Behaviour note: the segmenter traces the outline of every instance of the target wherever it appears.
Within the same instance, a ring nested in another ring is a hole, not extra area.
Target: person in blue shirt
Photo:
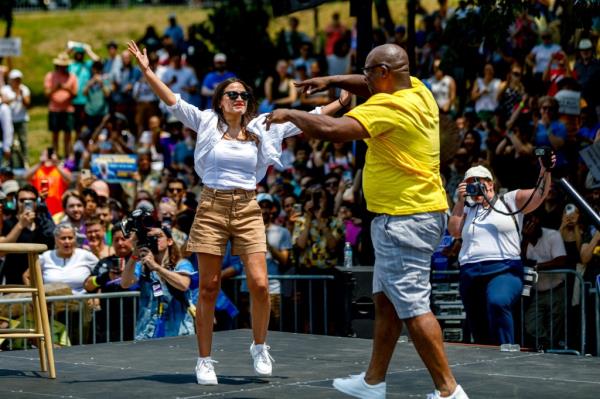
[[[567,139],[567,130],[564,124],[558,120],[559,112],[558,114],[559,106],[558,102],[555,98],[548,96],[544,96],[539,99],[540,118],[537,124],[534,143],[536,147],[552,147],[556,153],[557,160],[555,168],[560,169],[566,167],[567,161],[563,148]]]
[[[140,300],[135,335],[136,340],[185,335],[191,335],[195,333],[193,317],[188,310],[195,295],[190,288],[190,284],[193,277],[197,272],[189,261],[181,256],[179,249],[173,240],[169,228],[151,228],[147,235],[156,237],[158,250],[154,255],[147,247],[136,247],[134,254],[127,263],[122,274],[121,287],[126,289],[139,282]]]
[[[183,30],[181,26],[177,24],[176,18],[176,14],[170,14],[168,18],[169,26],[165,29],[164,34],[165,36],[169,36],[172,40],[175,45],[178,49],[182,49],[184,42],[184,35]]]
[[[217,86],[222,82],[230,78],[236,77],[235,74],[227,70],[227,58],[225,54],[221,53],[218,53],[213,57],[214,71],[208,73],[205,77],[202,83],[201,92],[203,104],[203,109],[210,109],[212,106],[212,97]]]
[[[86,120],[85,111],[85,107],[87,100],[86,94],[84,92],[88,82],[92,76],[92,66],[93,62],[100,61],[100,57],[94,53],[89,45],[80,44],[70,48],[73,55],[73,62],[68,66],[68,71],[76,76],[78,84],[78,88],[77,95],[71,100],[75,108],[75,130],[78,137]],[[91,59],[85,60],[86,53]]]

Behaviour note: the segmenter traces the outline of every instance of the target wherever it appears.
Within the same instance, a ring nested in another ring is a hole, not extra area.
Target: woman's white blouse
[[[194,154],[195,171],[204,183],[207,167],[207,155],[212,152],[216,144],[221,141],[224,133],[218,126],[218,115],[211,110],[201,110],[181,99],[180,95],[176,94],[176,104],[167,107],[168,111],[172,114],[187,127],[197,132],[197,139]],[[267,114],[261,114],[250,121],[246,128],[251,132],[257,135],[259,139],[257,158],[255,169],[255,181],[259,183],[265,175],[269,165],[281,165],[280,160],[282,148],[282,142],[285,138],[299,134],[301,130],[290,122],[271,125],[270,130],[266,130],[265,120]],[[321,114],[321,107],[318,107],[310,113]]]

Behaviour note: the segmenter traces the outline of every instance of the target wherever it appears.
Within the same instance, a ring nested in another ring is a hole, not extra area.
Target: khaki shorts
[[[187,250],[196,253],[205,253],[222,256],[226,253],[227,242],[231,239],[232,249],[232,255],[242,255],[259,252],[267,252],[265,228],[260,207],[257,202],[255,192],[240,189],[230,190],[218,190],[204,187],[201,193],[201,198],[190,233],[187,245]]]

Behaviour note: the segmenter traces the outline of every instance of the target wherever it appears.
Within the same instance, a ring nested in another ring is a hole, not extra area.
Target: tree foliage
[[[229,0],[220,3],[213,9],[207,21],[197,25],[197,32],[214,47],[215,51],[222,52],[227,55],[229,69],[233,71],[242,79],[250,84],[256,85],[261,78],[262,72],[272,70],[276,61],[274,48],[267,31],[270,16],[264,3],[259,1]]]

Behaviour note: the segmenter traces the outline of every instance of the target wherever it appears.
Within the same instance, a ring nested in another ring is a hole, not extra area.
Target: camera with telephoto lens
[[[543,166],[548,170],[549,170],[553,168],[552,161],[552,157],[554,153],[554,151],[549,147],[540,147],[535,149],[535,153],[536,157],[540,158]]]
[[[134,209],[121,223],[121,230],[126,237],[129,237],[132,232],[136,232],[137,242],[137,248],[147,248],[154,254],[158,253],[158,236],[149,236],[148,234],[152,228],[157,227],[157,221],[149,211],[142,209]]]
[[[483,195],[486,189],[483,183],[478,181],[473,183],[468,183],[465,188],[467,197],[468,196],[475,197],[475,196],[479,196]]]

